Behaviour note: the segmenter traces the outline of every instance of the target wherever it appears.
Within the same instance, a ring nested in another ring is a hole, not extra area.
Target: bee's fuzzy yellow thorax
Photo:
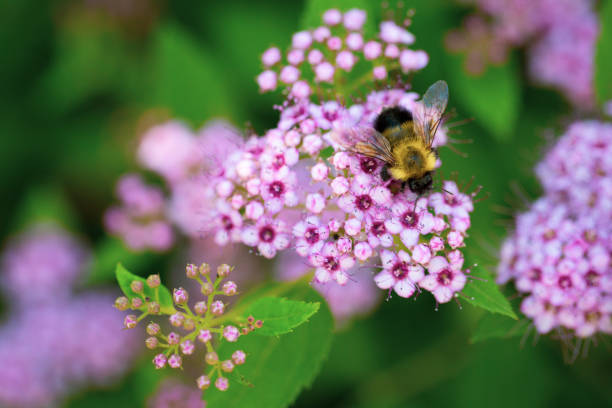
[[[406,139],[396,144],[393,148],[393,155],[395,159],[395,165],[389,168],[389,172],[394,179],[404,181],[409,179],[422,177],[426,173],[434,170],[436,163],[436,156],[433,150],[427,147],[421,139]]]

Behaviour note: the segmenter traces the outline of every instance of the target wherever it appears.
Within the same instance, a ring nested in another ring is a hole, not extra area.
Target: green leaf
[[[332,146],[329,146],[319,152],[319,157],[326,159],[330,157],[334,154],[334,150]]]
[[[377,22],[377,17],[381,6],[375,7],[376,2],[365,0],[307,0],[302,17],[300,27],[303,29],[310,29],[315,28],[323,24],[322,17],[324,12],[332,8],[336,8],[343,12],[350,10],[355,8],[365,10],[367,14],[367,18],[363,29],[366,36],[372,35],[376,32]]]
[[[474,267],[469,275],[475,278],[468,281],[460,295],[464,299],[473,305],[484,309],[492,313],[496,313],[504,315],[516,320],[518,319],[509,302],[502,293],[489,272],[480,267]]]
[[[244,317],[252,316],[256,319],[261,319],[264,323],[262,327],[255,332],[261,335],[274,336],[291,332],[297,327],[305,322],[314,314],[319,310],[320,304],[291,300],[285,298],[271,297],[265,297],[257,300],[250,305],[243,313]]]
[[[473,115],[475,121],[486,129],[499,141],[507,141],[511,139],[519,113],[520,95],[520,85],[518,67],[513,59],[503,66],[497,67],[488,67],[485,73],[480,76],[472,76],[467,73],[462,65],[461,56],[456,56],[445,54],[447,62],[450,92],[449,103],[450,107],[457,102],[462,105],[468,115]]]
[[[601,26],[599,39],[597,43],[595,61],[595,89],[598,102],[603,103],[612,100],[612,81],[610,77],[612,70],[612,2],[608,1],[604,3],[600,13],[600,22]]]
[[[205,52],[204,48],[193,39],[178,25],[167,24],[158,30],[155,40],[152,63],[154,73],[152,103],[169,108],[174,116],[188,120],[198,125],[205,120],[215,116],[222,116],[230,113],[230,105],[227,97],[228,93],[220,79],[220,71],[214,64],[214,59]]]
[[[135,297],[138,297],[144,300],[147,297],[156,301],[160,304],[160,310],[162,314],[171,314],[176,312],[172,301],[172,297],[169,290],[163,285],[161,285],[157,288],[153,289],[147,286],[145,279],[130,272],[120,263],[118,263],[116,269],[116,277],[120,287],[124,294],[130,300]],[[144,296],[133,292],[130,285],[135,279],[144,283]],[[140,309],[144,310],[145,306]]]
[[[485,313],[479,321],[470,339],[470,343],[474,343],[493,338],[507,338],[519,336],[524,334],[529,324],[529,323],[526,319],[514,320],[495,314]]]
[[[218,351],[220,358],[228,358],[234,350],[241,349],[247,353],[246,363],[240,367],[240,375],[253,386],[246,387],[234,382],[230,382],[230,390],[221,392],[212,387],[204,392],[203,397],[209,408],[228,407],[275,408],[286,407],[292,403],[303,388],[309,386],[313,381],[330,349],[332,337],[333,319],[324,299],[307,284],[303,282],[284,294],[290,299],[305,302],[314,302],[320,304],[318,313],[314,314],[307,323],[303,324],[290,333],[279,337],[250,335],[241,336],[236,343],[223,342]],[[267,291],[277,292],[281,285],[274,285],[255,292],[260,293]]]

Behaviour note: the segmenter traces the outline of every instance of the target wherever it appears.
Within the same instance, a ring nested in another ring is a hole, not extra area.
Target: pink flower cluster
[[[610,187],[612,183],[612,169],[610,157],[612,141],[612,125],[595,122],[579,122],[572,125],[537,167],[537,172],[542,182],[546,195],[535,202],[529,210],[518,217],[515,233],[502,246],[498,282],[503,283],[513,279],[518,290],[526,295],[521,305],[522,312],[532,319],[539,333],[546,333],[554,329],[564,329],[581,338],[590,337],[598,333],[612,333],[612,219]]]
[[[150,350],[163,349],[160,353],[154,356],[153,363],[157,370],[168,366],[177,370],[183,367],[183,357],[194,354],[197,344],[201,343],[206,350],[205,359],[209,371],[196,379],[197,387],[205,391],[214,381],[214,386],[223,392],[229,388],[229,381],[226,375],[234,370],[235,366],[245,364],[247,354],[241,350],[236,350],[224,360],[220,359],[214,347],[220,341],[236,342],[240,336],[262,327],[263,321],[254,319],[251,315],[247,319],[227,313],[226,304],[219,296],[231,297],[237,294],[238,288],[235,282],[226,280],[232,268],[224,263],[217,268],[216,278],[212,280],[209,264],[203,264],[199,266],[188,264],[186,268],[186,276],[200,284],[200,291],[206,298],[189,305],[190,297],[188,291],[181,287],[173,289],[172,300],[177,309],[172,308],[172,313],[157,301],[146,296],[144,292],[145,284],[139,280],[134,280],[131,284],[131,290],[137,295],[129,299],[124,296],[117,298],[114,306],[120,310],[132,310],[140,312],[139,316],[131,314],[125,316],[124,325],[127,329],[135,328],[139,322],[149,316],[167,314],[172,331],[164,333],[159,323],[151,322],[145,327],[148,336],[144,343]],[[146,285],[153,290],[161,286],[159,275],[150,275],[146,280]]]
[[[275,90],[280,84],[288,89],[289,97],[297,99],[306,99],[315,91],[319,94],[325,90],[331,90],[333,95],[338,93],[338,78],[344,76],[354,68],[361,60],[371,66],[367,80],[372,81],[386,81],[392,71],[400,70],[405,73],[422,69],[428,64],[428,55],[423,51],[416,51],[407,47],[415,42],[414,35],[392,21],[385,21],[380,24],[379,39],[364,38],[363,29],[367,16],[365,10],[353,9],[343,13],[336,9],[330,9],[323,14],[323,25],[311,30],[300,31],[293,35],[290,50],[284,55],[278,47],[271,47],[262,54],[262,62],[266,69],[256,78],[260,88],[263,92]],[[310,84],[312,78],[315,84]]]
[[[137,338],[131,333],[117,331],[116,319],[108,304],[113,298],[102,293],[71,294],[71,290],[84,267],[83,262],[86,252],[80,243],[63,230],[46,225],[36,227],[17,238],[5,251],[1,284],[11,295],[11,305],[16,305],[8,322],[0,328],[0,360],[4,363],[0,369],[0,405],[4,407],[34,408],[54,406],[65,397],[81,388],[93,385],[107,385],[125,372],[133,359]]]
[[[446,39],[449,50],[467,53],[466,68],[471,72],[477,74],[483,71],[487,63],[502,63],[510,47],[524,45],[528,47],[528,58],[529,70],[533,79],[540,83],[558,88],[578,107],[592,107],[594,102],[593,77],[593,62],[599,27],[592,0],[472,0],[487,17],[478,14],[467,17],[464,28],[450,32]]]

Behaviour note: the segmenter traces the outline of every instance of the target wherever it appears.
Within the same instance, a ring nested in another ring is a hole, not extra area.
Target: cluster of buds
[[[186,276],[198,282],[205,298],[189,305],[190,297],[187,291],[181,287],[174,289],[172,295],[174,311],[166,313],[159,303],[144,296],[144,282],[135,279],[129,288],[138,295],[130,300],[126,297],[119,297],[114,304],[120,311],[129,309],[143,311],[139,317],[131,313],[125,317],[124,326],[129,329],[133,328],[147,316],[167,314],[170,327],[165,333],[159,323],[151,322],[146,326],[147,337],[145,343],[147,348],[153,350],[164,349],[153,357],[153,363],[156,369],[161,369],[167,366],[177,369],[182,367],[183,357],[193,355],[199,342],[204,348],[208,371],[196,380],[198,387],[203,390],[208,388],[213,381],[217,389],[224,391],[229,387],[229,380],[224,375],[233,371],[236,365],[245,364],[246,352],[239,350],[221,360],[214,347],[221,341],[236,342],[240,336],[262,327],[263,322],[250,315],[247,319],[227,313],[226,303],[217,296],[231,297],[239,293],[236,283],[227,279],[232,268],[225,263],[217,268],[215,280],[211,278],[210,266],[205,263],[199,266],[192,264],[186,265]],[[161,285],[159,275],[150,275],[146,280],[146,285],[152,289],[158,289]]]

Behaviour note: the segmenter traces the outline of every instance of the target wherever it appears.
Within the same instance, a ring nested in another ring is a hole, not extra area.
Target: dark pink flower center
[[[335,257],[329,256],[325,258],[324,262],[324,266],[327,270],[332,272],[338,270],[340,266],[339,263]]]
[[[591,287],[595,287],[599,285],[600,277],[600,275],[596,272],[591,270],[586,273],[585,278],[587,286]]]
[[[279,198],[285,191],[285,184],[279,181],[274,181],[269,185],[268,190],[271,195],[276,198]]]
[[[357,208],[362,211],[366,211],[371,207],[373,202],[370,196],[366,194],[358,196],[357,195],[355,203]]]
[[[453,278],[453,273],[451,270],[445,269],[438,273],[437,280],[439,284],[446,286],[450,285],[451,282]]]
[[[399,279],[399,280],[403,279],[407,276],[408,272],[408,266],[409,265],[404,262],[396,262],[391,270],[391,271],[395,278]]]
[[[224,229],[228,231],[232,229],[233,229],[234,225],[230,217],[226,215],[223,215],[221,218],[221,222]]]
[[[445,194],[444,195],[444,201],[447,205],[451,206],[455,206],[459,204],[459,201],[456,196],[452,194],[447,193]]]
[[[307,229],[304,235],[304,239],[310,244],[314,244],[319,241],[319,234],[317,228],[313,227]]]
[[[273,167],[277,170],[281,168],[281,167],[285,165],[285,159],[284,155],[280,154],[279,154],[275,156],[273,161],[272,163]]]
[[[372,224],[371,232],[376,236],[379,236],[385,233],[386,233],[386,228],[384,224],[384,222],[377,221]]]
[[[548,241],[553,239],[556,237],[556,233],[554,230],[550,229],[546,231],[545,231],[543,235],[543,239],[546,241]]]
[[[558,280],[558,284],[560,288],[564,289],[571,288],[572,286],[572,282],[570,277],[568,276],[561,276]]]
[[[362,157],[360,160],[360,166],[363,172],[369,174],[371,174],[375,172],[378,166],[378,165],[377,161],[373,158],[367,157]]]
[[[533,268],[535,269],[531,269],[528,273],[528,278],[533,281],[539,281],[541,277],[542,273],[542,271],[538,268]]]
[[[407,211],[400,217],[400,221],[404,226],[409,228],[413,228],[418,224],[419,218],[418,214],[415,212],[411,211]]]
[[[259,237],[262,242],[264,242],[269,243],[273,241],[276,233],[274,229],[272,227],[268,226],[263,226],[259,231]]]

